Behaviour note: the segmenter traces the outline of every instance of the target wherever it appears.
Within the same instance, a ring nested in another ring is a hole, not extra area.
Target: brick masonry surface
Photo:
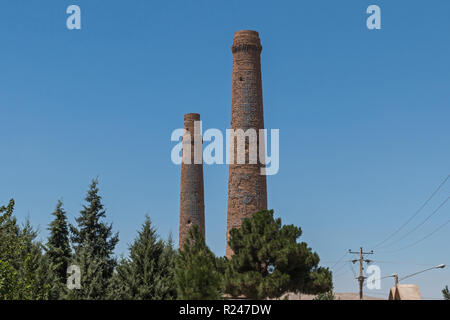
[[[190,157],[191,159],[190,164],[181,163],[181,170],[180,203],[180,215],[179,238],[179,248],[182,249],[190,227],[194,225],[198,225],[201,231],[205,236],[204,197],[203,168],[203,164],[194,164],[194,138],[198,139],[199,143],[197,148],[201,151],[202,138],[201,135],[194,137],[194,121],[200,121],[200,115],[195,113],[189,113],[184,116],[184,126],[186,133],[183,137],[183,157],[187,157],[189,153],[185,153],[186,147],[191,147]]]
[[[257,31],[242,30],[235,33],[232,49],[233,57],[232,88],[231,129],[241,129],[246,130],[252,128],[256,130],[264,128],[260,53],[262,49]],[[248,140],[247,138],[245,147],[246,155],[246,164],[229,164],[227,225],[227,245],[226,254],[229,258],[232,254],[232,249],[228,246],[229,232],[232,228],[240,227],[243,218],[247,218],[259,210],[267,209],[267,197],[266,176],[260,174],[260,170],[265,166],[259,162],[256,164],[248,164]],[[236,139],[230,151],[237,160],[237,144]],[[258,150],[261,143],[258,137]]]

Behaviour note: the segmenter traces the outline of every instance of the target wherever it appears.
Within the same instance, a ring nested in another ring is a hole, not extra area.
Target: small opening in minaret
[[[191,224],[191,220],[188,220],[187,223],[187,225],[190,225]]]
[[[244,81],[243,77],[241,77],[240,76],[239,81]]]

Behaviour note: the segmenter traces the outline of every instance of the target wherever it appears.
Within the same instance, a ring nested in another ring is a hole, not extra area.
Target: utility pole
[[[353,254],[359,254],[359,259],[353,260],[351,261],[355,264],[358,260],[360,264],[360,273],[358,279],[357,277],[359,284],[359,290],[360,300],[363,300],[363,287],[364,281],[366,278],[363,274],[364,267],[363,266],[363,262],[369,263],[373,261],[368,259],[364,259],[364,255],[373,254],[373,249],[369,252],[363,252],[363,248],[361,246],[359,252],[352,252],[350,248],[348,253]]]

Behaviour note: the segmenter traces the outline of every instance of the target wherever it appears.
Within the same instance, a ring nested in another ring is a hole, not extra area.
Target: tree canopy
[[[332,281],[331,272],[326,268],[319,267],[319,256],[308,247],[306,243],[297,241],[302,233],[301,229],[292,225],[282,225],[281,220],[273,218],[273,210],[256,212],[251,218],[243,220],[240,229],[231,229],[229,243],[234,254],[227,264],[225,275],[225,292],[233,297],[245,297],[251,299],[278,298],[288,292],[297,292],[313,294],[328,292],[332,287]]]
[[[63,208],[63,204],[61,200],[59,200],[53,213],[54,219],[50,224],[48,230],[49,228],[50,233],[47,244],[47,250],[46,254],[49,260],[51,271],[54,276],[53,289],[53,298],[57,299],[62,297],[64,293],[64,287],[66,283],[67,275],[67,269],[72,256],[72,252],[70,247],[69,232],[66,213]]]
[[[193,226],[189,230],[188,236],[185,241],[184,246],[180,251],[177,258],[175,274],[178,296],[179,299],[188,300],[216,300],[222,298],[221,283],[221,276],[217,269],[215,256],[207,246],[204,238],[197,226]]]
[[[160,238],[148,215],[130,247],[128,256],[117,261],[114,251],[119,239],[117,233],[113,233],[112,224],[106,223],[106,211],[99,193],[98,180],[94,179],[88,189],[83,206],[74,225],[68,223],[62,200],[58,201],[55,209],[52,213],[53,219],[48,227],[49,235],[45,245],[36,239],[37,233],[28,221],[20,227],[14,215],[14,199],[0,209],[0,299],[117,299],[144,300],[191,299],[196,300],[234,298],[262,299],[279,297],[288,292],[319,294],[320,299],[332,298],[332,286],[331,273],[328,269],[319,267],[319,256],[303,242],[298,241],[302,234],[301,228],[290,225],[282,225],[280,218],[275,219],[273,211],[261,211],[243,220],[241,228],[231,230],[229,244],[234,253],[230,259],[215,256],[206,243],[203,235],[197,226],[191,227],[183,247],[178,250],[174,249],[171,237],[166,241]],[[81,288],[67,288],[68,266],[78,266],[80,272]],[[442,292],[448,298],[448,286]]]
[[[73,264],[79,266],[81,270],[81,289],[70,291],[70,298],[77,299],[105,299],[109,285],[116,263],[116,259],[113,254],[115,247],[119,240],[118,233],[112,234],[112,224],[106,224],[104,221],[106,214],[98,188],[98,180],[94,179],[90,186],[85,199],[86,203],[80,212],[80,216],[76,218],[77,226],[70,225],[71,237],[74,249],[74,256],[72,260]]]
[[[118,265],[115,273],[113,277],[111,291],[109,294],[111,299],[142,300],[162,300],[173,299],[176,295],[174,281],[174,275],[175,253],[171,239],[166,242],[160,239],[152,225],[149,217],[147,216],[145,221],[135,240],[129,249],[129,258],[123,259]]]

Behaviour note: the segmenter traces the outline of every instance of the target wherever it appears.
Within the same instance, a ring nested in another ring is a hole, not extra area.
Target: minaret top
[[[200,114],[196,113],[187,113],[189,114],[185,114],[184,117],[185,120],[200,120]]]
[[[249,30],[241,30],[236,32],[235,31],[232,49],[233,53],[237,51],[248,51],[248,49],[255,49],[260,51],[262,49],[258,32],[257,31]]]

